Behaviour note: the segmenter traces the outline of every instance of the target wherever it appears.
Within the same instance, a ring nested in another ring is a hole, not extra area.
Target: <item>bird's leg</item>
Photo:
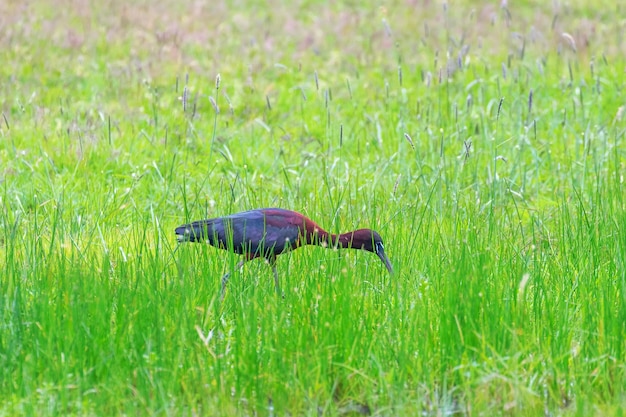
[[[223,276],[221,280],[221,284],[220,299],[223,300],[225,295],[225,288],[229,279],[230,275],[230,271]]]
[[[272,256],[267,259],[267,260],[270,265],[271,265],[274,277],[275,287],[276,293],[284,298],[284,294],[282,292],[280,288],[280,285],[278,273],[276,267],[276,256]]]
[[[220,297],[222,301],[225,295],[225,288],[227,284],[230,277],[230,272],[228,272],[222,277],[221,284],[221,295]],[[246,259],[243,259],[237,264],[236,269],[241,269],[246,261]]]
[[[272,265],[273,274],[274,274],[275,287],[277,294],[281,295],[282,293],[280,289],[280,286],[279,279],[275,263]]]

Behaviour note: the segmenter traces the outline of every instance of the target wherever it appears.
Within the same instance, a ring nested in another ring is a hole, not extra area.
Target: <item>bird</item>
[[[276,292],[280,294],[279,278],[276,268],[276,256],[306,245],[314,245],[331,248],[350,248],[376,253],[389,272],[393,273],[392,265],[384,250],[383,240],[376,231],[369,229],[361,229],[340,234],[329,233],[312,220],[300,213],[282,208],[262,208],[237,213],[226,216],[196,221],[176,227],[175,231],[179,244],[185,242],[205,242],[215,247],[245,256],[237,265],[237,269],[241,269],[245,262],[257,258],[265,258],[272,268]],[[226,273],[222,278],[221,297],[223,297],[230,273]]]

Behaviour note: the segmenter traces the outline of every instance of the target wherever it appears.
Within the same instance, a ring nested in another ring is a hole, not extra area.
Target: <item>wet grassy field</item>
[[[0,415],[80,416],[89,415],[441,416],[445,415],[620,416],[626,407],[626,221],[624,187],[626,160],[624,7],[610,2],[473,2],[393,1],[385,3],[257,2],[104,2],[37,2],[0,4]],[[177,245],[173,229],[182,223],[260,207],[281,207],[300,211],[334,233],[366,227],[379,231],[395,270],[391,276],[374,254],[306,247],[277,259],[284,299],[275,295],[271,269],[258,259],[237,272],[238,256],[206,245]],[[224,300],[219,301],[220,276],[233,272]]]

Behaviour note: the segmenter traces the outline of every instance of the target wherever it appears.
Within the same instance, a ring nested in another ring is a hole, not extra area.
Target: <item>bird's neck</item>
[[[349,232],[340,234],[335,234],[329,233],[322,229],[319,229],[315,232],[309,234],[307,241],[308,244],[331,248],[347,248],[351,247],[353,236],[353,232]]]

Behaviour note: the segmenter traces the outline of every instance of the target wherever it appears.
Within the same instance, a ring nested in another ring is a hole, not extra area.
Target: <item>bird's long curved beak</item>
[[[382,248],[379,248],[376,252],[376,253],[381,260],[385,265],[389,272],[389,273],[393,273],[393,268],[391,263],[389,259]]]

